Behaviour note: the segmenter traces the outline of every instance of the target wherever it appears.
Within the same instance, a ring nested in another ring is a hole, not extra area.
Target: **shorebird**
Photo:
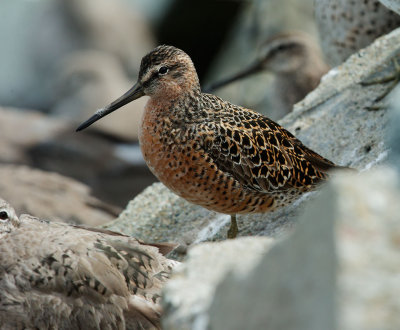
[[[351,1],[347,0],[315,0],[314,3],[315,16],[321,43],[322,50],[328,62],[332,67],[340,64],[345,61],[348,57],[360,49],[365,47],[372,43],[376,38],[389,32],[400,26],[400,16],[396,13],[390,10],[376,0]]]
[[[142,59],[137,83],[122,96],[104,108],[100,109],[90,118],[76,129],[80,131],[126,104],[145,95],[151,96],[145,107],[139,138],[144,159],[153,173],[171,190],[188,201],[215,211],[231,215],[231,225],[228,231],[228,238],[236,237],[238,230],[235,214],[268,212],[288,204],[294,200],[302,193],[310,190],[327,177],[327,171],[337,166],[305,146],[289,132],[278,124],[256,112],[230,103],[210,94],[202,93],[194,64],[185,52],[172,46],[160,45]]]
[[[133,238],[112,231],[86,228],[41,220],[28,215],[16,216],[14,209],[6,202],[0,199],[0,319],[1,329],[160,329],[160,300],[161,288],[177,262],[168,259],[162,256],[174,247],[170,244],[145,244]]]
[[[273,37],[266,40],[260,48],[258,58],[246,68],[232,76],[210,85],[205,92],[211,92],[221,87],[248,76],[264,71],[269,71],[275,75],[275,79],[273,85],[273,94],[276,98],[277,107],[281,109],[283,114],[289,113],[292,109],[293,105],[301,100],[311,91],[316,88],[319,83],[322,76],[329,71],[329,66],[325,63],[320,49],[314,40],[308,35],[302,32],[290,31],[273,36]]]

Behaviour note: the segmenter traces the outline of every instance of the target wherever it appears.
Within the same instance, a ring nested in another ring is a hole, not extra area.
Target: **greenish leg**
[[[238,228],[237,224],[236,215],[231,215],[231,224],[229,229],[227,233],[227,238],[230,239],[236,238],[239,231]]]

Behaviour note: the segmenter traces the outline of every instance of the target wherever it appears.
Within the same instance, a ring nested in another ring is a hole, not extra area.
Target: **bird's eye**
[[[0,219],[3,220],[7,220],[9,217],[8,213],[5,211],[0,211]]]
[[[160,75],[164,75],[168,73],[169,69],[167,68],[169,67],[163,66],[159,68],[158,72]]]

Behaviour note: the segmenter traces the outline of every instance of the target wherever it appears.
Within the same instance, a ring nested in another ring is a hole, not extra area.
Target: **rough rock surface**
[[[221,242],[210,242],[197,245],[190,249],[187,260],[176,272],[172,281],[168,282],[164,289],[164,309],[167,316],[163,322],[164,329],[178,329],[189,328],[196,329],[202,326],[207,319],[207,315],[216,287],[220,281],[232,271],[236,274],[244,275],[249,273],[259,262],[265,253],[274,243],[274,239],[265,237],[244,237],[234,240],[228,240]]]
[[[70,178],[65,177],[55,173],[46,172],[24,166],[6,165],[0,165],[0,194],[1,198],[8,200],[15,208],[18,214],[25,213],[33,214],[38,217],[48,219],[54,221],[61,221],[92,226],[100,225],[113,219],[117,216],[120,210],[97,199],[91,195],[89,187]]]
[[[400,14],[400,1],[398,0],[379,0],[380,2],[388,8],[397,13]]]
[[[119,216],[116,220],[104,225],[103,227],[109,229],[127,233],[141,239],[147,238],[153,241],[165,241],[172,240],[177,241],[181,244],[183,248],[192,243],[201,241],[210,235],[214,234],[230,220],[228,216],[209,211],[201,207],[190,203],[171,192],[162,183],[156,183],[147,188],[138,196],[129,203],[127,207]],[[192,219],[192,221],[186,221],[186,219]]]
[[[338,164],[364,170],[384,160],[388,154],[384,136],[388,120],[388,115],[385,109],[370,111],[370,107],[378,104],[374,101],[390,86],[377,84],[365,86],[360,83],[388,74],[394,69],[392,60],[400,51],[400,30],[395,30],[390,34],[379,39],[372,45],[349,58],[347,62],[331,71],[323,80],[319,87],[296,105],[293,112],[279,122],[307,145],[317,152]],[[213,240],[226,237],[229,220],[225,215],[223,223],[221,216],[185,202],[176,196],[160,183],[146,189],[145,193],[132,202],[120,218],[111,223],[107,224],[107,228],[121,230],[132,235],[144,235],[147,240],[177,241],[186,245],[203,240]],[[297,206],[307,199],[311,192],[296,204],[269,214],[238,216],[240,235],[265,235],[274,236],[279,235],[294,223],[300,208]],[[205,236],[209,228],[213,229]],[[162,211],[159,204],[163,205]],[[163,230],[158,230],[162,226]]]
[[[332,184],[338,196],[338,214],[336,226],[336,241],[339,267],[338,272],[338,328],[346,330],[355,329],[400,329],[400,321],[398,314],[400,310],[400,302],[398,298],[400,293],[399,281],[400,257],[400,224],[399,220],[400,204],[399,176],[393,169],[384,167],[353,177],[341,176],[335,179]]]
[[[389,155],[388,160],[392,166],[396,167],[398,172],[400,173],[400,129],[399,131],[400,123],[400,85],[397,85],[391,94],[389,102],[390,111],[389,112],[389,120],[390,124],[387,131],[387,143],[391,151]]]

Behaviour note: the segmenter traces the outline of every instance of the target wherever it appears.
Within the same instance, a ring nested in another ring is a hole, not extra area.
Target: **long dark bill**
[[[136,83],[133,87],[120,97],[116,100],[111,103],[107,106],[101,109],[97,110],[95,114],[79,126],[75,131],[80,131],[86,128],[98,120],[105,116],[109,114],[130,102],[139,98],[145,95],[141,84]]]

